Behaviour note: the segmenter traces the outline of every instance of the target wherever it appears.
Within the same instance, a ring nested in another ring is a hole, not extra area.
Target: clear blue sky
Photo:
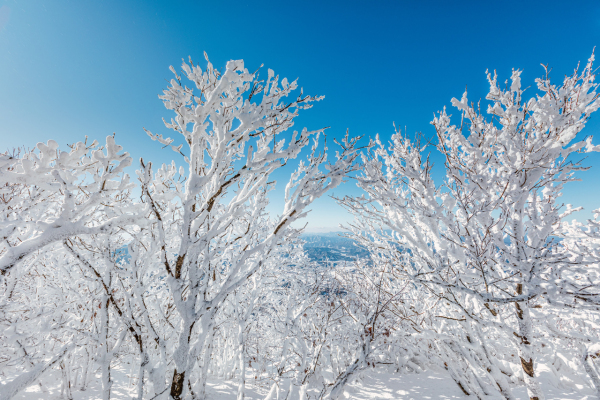
[[[550,64],[556,82],[589,57],[594,46],[600,45],[600,1],[494,1],[409,1],[306,1],[298,2],[226,1],[23,1],[0,1],[0,150],[54,139],[62,143],[72,143],[86,136],[101,139],[115,131],[118,140],[137,160],[140,156],[160,162],[170,160],[175,153],[162,150],[143,133],[142,126],[158,133],[169,134],[160,119],[171,116],[157,97],[170,78],[169,65],[179,66],[182,58],[200,60],[205,50],[215,65],[222,68],[229,59],[244,59],[248,68],[253,70],[262,64],[291,79],[298,77],[307,94],[324,94],[327,98],[299,119],[295,128],[331,126],[329,135],[340,137],[348,127],[352,134],[391,136],[393,122],[412,133],[419,131],[432,136],[431,117],[454,97],[460,98],[467,84],[472,101],[486,95],[485,69],[496,69],[503,80],[510,77],[511,67],[523,69],[523,82],[534,87],[533,79],[543,74],[539,63]],[[570,185],[563,201],[586,207],[577,219],[590,218],[592,209],[600,207],[600,156],[593,155],[585,162],[593,169],[580,174],[584,181]],[[308,219],[311,229],[334,227],[348,218],[329,198],[315,203]],[[596,135],[595,144],[600,143],[600,114],[592,118],[582,135]],[[351,182],[336,190],[334,194],[357,193]]]

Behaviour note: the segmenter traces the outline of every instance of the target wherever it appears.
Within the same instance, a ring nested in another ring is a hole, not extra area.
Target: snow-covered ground
[[[442,372],[427,371],[419,374],[397,374],[378,369],[363,373],[363,377],[348,385],[344,393],[345,399],[362,400],[384,400],[391,399],[408,400],[431,399],[470,399],[475,397],[465,395],[448,375]],[[542,374],[541,379],[543,389],[548,399],[565,400],[597,400],[591,388],[575,383],[574,384],[579,390],[557,388],[557,382],[551,382],[546,379],[549,375]],[[46,392],[42,391],[38,385],[33,385],[18,395],[15,399],[30,400],[61,399],[60,393],[61,379],[58,371],[53,371],[43,379]],[[207,393],[210,400],[232,400],[236,398],[237,381],[212,379],[208,382]],[[134,395],[135,388],[126,372],[122,370],[114,370],[115,384],[113,388],[112,398],[120,400],[131,399]],[[73,391],[73,400],[91,400],[100,398],[99,383],[99,375],[86,391]],[[262,400],[266,395],[266,390],[248,385],[246,393],[246,400]],[[513,389],[516,399],[524,400],[528,399],[525,387],[518,387]],[[309,399],[316,399],[317,390],[309,394]]]

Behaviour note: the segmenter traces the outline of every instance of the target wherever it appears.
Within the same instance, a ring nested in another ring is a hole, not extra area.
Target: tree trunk
[[[71,388],[70,375],[70,364],[66,358],[60,364],[62,379],[61,396],[67,400],[73,400]]]
[[[245,400],[245,367],[246,365],[244,357],[244,322],[241,318],[238,310],[238,322],[239,320],[238,329],[238,356],[240,376],[239,381],[237,397],[237,400]]]
[[[91,364],[91,354],[86,347],[85,351],[87,356],[86,361],[83,365],[82,375],[80,384],[79,389],[80,391],[84,391],[87,389],[89,364]]]
[[[597,355],[592,354],[591,355],[587,349],[584,349],[583,356],[583,363],[584,367],[594,386],[596,390],[598,398],[600,398],[600,377],[599,377],[593,361],[593,359],[597,357]]]
[[[210,326],[210,332],[205,339],[204,345],[201,354],[201,363],[199,359],[199,375],[194,387],[196,391],[195,393],[196,399],[201,400],[206,400],[206,383],[208,374],[208,370],[212,354],[212,345],[214,338],[214,331]]]
[[[190,368],[190,342],[192,330],[195,323],[195,321],[189,320],[184,313],[184,318],[182,330],[179,336],[179,342],[174,354],[175,366],[171,385],[170,394],[171,398],[175,400],[180,400],[184,391],[185,385],[185,380],[187,369]]]
[[[112,384],[110,370],[111,356],[111,352],[108,341],[109,337],[109,314],[108,310],[109,304],[109,297],[105,294],[102,299],[101,308],[101,335],[102,345],[98,348],[102,353],[100,357],[101,361],[102,387],[102,400],[110,400],[111,394],[111,388]]]
[[[170,395],[172,399],[177,400],[181,400],[181,396],[183,391],[185,379],[185,371],[178,373],[175,368],[172,380]]]
[[[146,354],[145,352],[141,354],[141,361],[139,367],[138,379],[137,386],[137,400],[142,400],[143,398],[144,386],[144,378],[145,368],[149,361],[149,357],[147,353]]]
[[[524,302],[515,302],[518,325],[518,333],[514,333],[518,340],[518,353],[524,373],[524,378],[530,400],[545,400],[538,381],[535,376],[534,372],[534,350],[531,342],[532,336],[532,323],[529,311],[528,301]],[[517,295],[523,294],[522,284],[517,284]]]

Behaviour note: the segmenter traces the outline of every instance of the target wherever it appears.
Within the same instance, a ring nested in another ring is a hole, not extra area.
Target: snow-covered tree
[[[34,151],[0,154],[0,238],[0,273],[2,278],[24,258],[47,245],[65,240],[76,235],[106,232],[113,227],[123,227],[136,223],[143,224],[142,213],[130,208],[126,200],[133,185],[123,170],[132,163],[128,153],[121,153],[122,147],[116,144],[113,136],[107,136],[105,147],[100,147],[96,141],[89,145],[84,142],[79,142],[71,146],[69,151],[59,151],[57,141],[49,140],[47,144],[39,143]]]
[[[109,135],[105,145],[78,143],[61,152],[53,140],[34,149],[0,155],[0,399],[11,399],[33,383],[47,393],[46,375],[52,370],[60,379],[60,397],[71,399],[76,391],[99,385],[99,397],[108,400],[125,387],[136,400],[206,399],[208,377],[233,381],[238,400],[244,399],[250,386],[268,399],[340,399],[350,383],[376,367],[394,373],[419,373],[429,369],[446,372],[468,397],[514,399],[512,388],[525,385],[531,399],[542,399],[538,364],[544,364],[558,386],[590,386],[600,393],[600,330],[600,223],[597,216],[586,223],[564,220],[578,208],[559,203],[564,184],[577,179],[578,154],[600,149],[578,136],[590,115],[600,106],[591,59],[588,64],[555,87],[547,77],[537,80],[538,94],[526,101],[517,70],[503,90],[490,73],[487,116],[464,98],[452,101],[462,117],[457,127],[445,109],[432,121],[438,136],[435,148],[444,159],[445,179],[435,185],[433,163],[425,153],[429,145],[396,132],[390,144],[372,140],[358,164],[357,139],[344,138],[332,162],[326,144],[319,143],[323,130],[290,132],[299,113],[322,98],[304,95],[297,85],[268,71],[266,81],[247,71],[242,61],[230,61],[222,74],[207,61],[206,69],[185,61],[160,98],[175,116],[164,124],[179,135],[173,139],[146,131],[152,139],[175,151],[176,161],[156,168],[145,157],[140,160],[137,189],[125,172],[132,160]],[[366,260],[318,263],[308,260],[296,222],[305,216],[311,203],[361,168],[355,179],[366,195],[337,199],[357,217],[346,233],[370,255]],[[283,192],[283,207],[276,216],[266,211],[277,181],[293,159],[301,159]],[[118,374],[127,366],[129,382],[124,385]]]
[[[88,284],[88,292],[97,302],[92,319],[97,323],[89,345],[83,345],[102,371],[103,398],[111,398],[111,365],[116,354],[127,349],[139,366],[137,398],[141,399],[146,391],[156,398],[204,398],[205,381],[210,367],[218,321],[234,321],[240,330],[235,347],[239,366],[244,365],[244,330],[257,298],[258,287],[249,290],[249,283],[266,269],[294,262],[290,255],[300,231],[290,225],[305,216],[312,202],[339,184],[354,167],[356,140],[345,137],[333,163],[328,161],[327,147],[318,145],[324,130],[289,132],[298,113],[322,98],[304,95],[295,82],[280,79],[269,69],[266,81],[259,80],[258,72],[248,73],[242,61],[229,61],[223,73],[218,72],[207,59],[207,69],[184,62],[181,69],[193,88],[186,87],[177,72],[160,99],[176,115],[165,125],[180,134],[183,143],[176,147],[173,140],[147,132],[150,137],[175,150],[187,168],[177,167],[175,162],[153,171],[152,164],[142,159],[139,174],[141,202],[134,202],[129,194],[133,186],[122,170],[132,162],[109,135],[105,149],[78,143],[68,152],[59,152],[55,141],[37,145],[37,150],[21,154],[3,154],[0,163],[0,180],[4,202],[2,202],[0,264],[5,283],[5,299],[24,291],[22,275],[28,273],[37,254],[53,245],[55,260],[46,268],[77,272]],[[284,207],[275,219],[267,214],[268,197],[275,185],[272,174],[297,157],[303,157],[285,188]],[[7,385],[16,393],[37,377],[45,365],[54,365],[69,352],[61,350],[49,363],[24,367],[31,370]],[[78,295],[72,299],[75,310],[87,310],[83,305],[91,301]],[[64,292],[77,291],[69,278],[59,286]],[[80,332],[89,319],[77,317]],[[41,310],[44,304],[32,303]],[[243,398],[243,375],[240,393]]]
[[[498,86],[497,75],[488,74],[489,86],[487,117],[480,111],[480,105],[469,104],[466,91],[461,100],[453,99],[452,103],[461,114],[460,125],[453,125],[445,109],[432,122],[437,134],[437,150],[444,156],[446,176],[442,184],[436,185],[433,179],[433,163],[424,153],[427,145],[396,132],[389,147],[377,139],[377,146],[363,157],[363,173],[357,177],[358,185],[367,193],[367,197],[345,198],[340,202],[358,216],[358,221],[351,229],[357,239],[377,243],[379,257],[392,263],[402,276],[453,305],[458,312],[458,319],[466,318],[486,326],[495,324],[513,335],[530,399],[543,399],[536,375],[532,308],[553,300],[567,289],[559,271],[583,266],[583,262],[562,249],[556,239],[560,232],[561,220],[577,209],[559,203],[564,184],[577,179],[573,174],[582,167],[571,159],[578,153],[597,150],[589,138],[580,142],[576,138],[591,114],[600,106],[592,66],[593,56],[582,72],[576,71],[559,86],[552,85],[548,75],[536,81],[540,94],[525,100],[519,70],[514,71],[504,90]]]
[[[151,206],[152,247],[163,269],[175,309],[180,319],[175,327],[178,338],[173,355],[175,367],[170,388],[171,397],[179,400],[190,387],[189,377],[208,346],[216,316],[229,296],[233,294],[277,252],[277,247],[296,236],[299,232],[289,226],[304,215],[310,203],[340,183],[353,166],[356,153],[353,140],[346,138],[335,162],[322,167],[327,159],[327,153],[317,151],[317,140],[322,131],[303,130],[284,137],[300,110],[310,108],[312,102],[322,99],[301,94],[289,102],[284,101],[297,87],[296,81],[280,80],[270,69],[266,82],[259,81],[257,73],[248,73],[242,61],[228,61],[224,74],[219,73],[209,62],[206,71],[190,62],[182,65],[183,74],[197,89],[185,87],[177,74],[161,97],[167,107],[177,114],[166,125],[182,135],[187,149],[184,159],[188,166],[185,185],[178,184],[172,180],[179,171],[173,166],[165,166],[153,176],[149,164],[144,164],[140,176],[144,201]],[[299,155],[301,150],[309,144],[311,137],[315,139],[311,152],[293,174],[285,190],[285,204],[280,216],[272,221],[266,217],[267,194],[274,185],[269,179],[274,172]],[[175,147],[172,140],[148,133],[151,137],[181,153],[182,145]]]

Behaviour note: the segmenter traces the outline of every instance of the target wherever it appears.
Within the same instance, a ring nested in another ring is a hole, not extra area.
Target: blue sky
[[[394,122],[411,133],[420,131],[429,136],[434,135],[430,122],[434,113],[449,105],[451,97],[460,97],[468,84],[470,99],[476,100],[486,95],[485,69],[496,69],[502,81],[510,77],[511,68],[523,69],[523,81],[533,95],[534,79],[542,74],[541,62],[553,68],[551,75],[557,83],[581,61],[585,62],[595,46],[600,45],[600,1],[539,2],[433,1],[424,2],[340,1],[269,2],[263,1],[0,1],[0,151],[22,145],[30,147],[52,138],[64,144],[82,140],[84,135],[101,140],[116,131],[118,141],[135,159],[142,157],[159,162],[169,161],[174,155],[148,139],[141,127],[168,135],[160,118],[171,116],[157,97],[170,78],[169,65],[179,66],[183,57],[200,61],[205,50],[215,66],[223,67],[228,59],[243,59],[251,71],[262,65],[289,79],[298,78],[306,93],[326,95],[325,99],[299,118],[295,128],[332,126],[327,135],[341,137],[348,128],[351,134],[391,136]],[[592,155],[585,161],[592,169],[579,175],[585,180],[568,186],[563,201],[586,208],[576,216],[579,220],[590,218],[592,209],[600,207],[600,155]],[[349,218],[329,197],[316,202],[308,219],[310,229],[330,229]],[[595,144],[600,143],[600,114],[592,118],[582,135],[596,135]],[[351,182],[334,191],[338,195],[358,193]],[[282,203],[274,198],[273,209]]]

